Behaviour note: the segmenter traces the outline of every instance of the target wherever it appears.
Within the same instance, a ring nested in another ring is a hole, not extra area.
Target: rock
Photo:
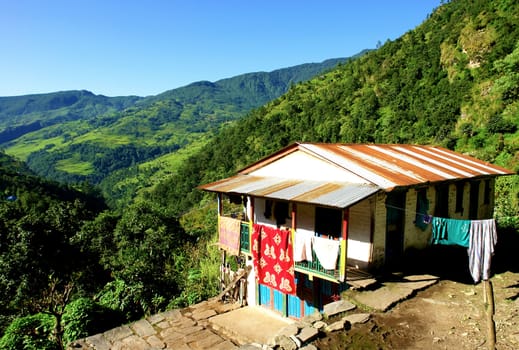
[[[123,339],[132,335],[133,333],[129,326],[125,325],[106,331],[104,334],[107,340],[112,342]]]
[[[278,347],[284,350],[296,350],[297,348],[296,344],[289,338],[285,336],[277,336],[276,339],[276,345],[278,345]]]
[[[262,349],[262,345],[260,344],[252,343],[250,344],[245,344],[240,346],[239,349],[242,350],[260,350]]]
[[[300,348],[300,350],[318,350],[318,349],[315,345],[311,344],[309,344],[305,346]]]
[[[317,329],[318,330],[324,329],[327,325],[325,322],[321,321],[318,321],[316,322],[311,326]]]
[[[207,319],[217,314],[215,310],[209,309],[211,310],[205,310],[198,312],[194,312],[192,313],[192,317],[193,319],[199,321],[197,320]]]
[[[154,335],[151,335],[153,336],[147,338],[146,340],[149,345],[154,349],[162,349],[166,348],[166,345],[161,339]]]
[[[366,313],[361,313],[359,314],[354,314],[343,317],[342,321],[343,320],[349,322],[350,324],[363,323],[367,322],[369,320],[370,316],[370,314]]]
[[[304,327],[297,336],[297,338],[301,340],[302,343],[306,343],[311,341],[317,338],[319,332],[316,328],[312,327]]]
[[[334,302],[324,305],[324,314],[325,314],[329,317],[333,316],[340,313],[349,311],[355,309],[356,307],[355,305],[345,300],[340,300],[335,302]]]
[[[157,333],[156,332],[156,331],[150,323],[145,319],[142,319],[135,322],[130,326],[137,335],[142,337],[143,336],[149,336]]]
[[[294,324],[290,324],[280,330],[277,334],[278,335],[284,335],[288,337],[289,337],[292,335],[297,335],[299,331],[299,328]]]
[[[161,314],[154,314],[156,315],[149,316],[147,319],[150,324],[154,325],[160,322],[164,321],[165,317]]]
[[[303,317],[301,321],[305,323],[309,323],[311,324],[317,321],[323,320],[322,319],[323,317],[321,313],[317,312],[314,312],[313,314]]]
[[[344,320],[340,320],[340,321],[335,322],[325,327],[324,331],[330,333],[328,332],[332,332],[340,330],[344,330],[345,325],[345,321]]]
[[[301,340],[296,337],[295,335],[291,335],[289,338],[295,343],[297,348],[299,348],[303,345],[302,344]]]

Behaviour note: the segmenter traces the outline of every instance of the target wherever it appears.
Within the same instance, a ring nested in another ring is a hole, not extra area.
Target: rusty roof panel
[[[388,144],[379,145],[371,144],[330,144],[302,143],[291,145],[241,170],[239,175],[198,187],[203,190],[226,193],[237,193],[284,200],[304,202],[343,208],[382,189],[388,191],[398,186],[408,186],[452,180],[470,179],[485,176],[513,175],[514,172],[468,156],[439,147],[431,146]],[[276,161],[293,152],[305,152],[324,161],[340,167],[364,179],[374,185],[303,180],[295,178],[291,179],[245,175],[254,170]]]
[[[409,145],[341,144],[310,144],[304,143],[299,145],[301,150],[309,152],[323,159],[352,172],[381,187],[387,189],[397,186],[409,186],[423,183],[472,178],[480,176],[485,176],[514,174],[508,170],[474,158],[439,147],[431,146]]]
[[[351,183],[329,183],[322,181],[296,181],[278,178],[262,177],[247,175],[240,175],[199,187],[199,188],[209,191],[227,193],[235,193],[275,199],[320,205],[333,207],[344,208],[357,202],[379,191],[379,187],[371,185]]]

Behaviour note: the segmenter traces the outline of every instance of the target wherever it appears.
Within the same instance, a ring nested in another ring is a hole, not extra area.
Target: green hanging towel
[[[428,223],[429,214],[428,216],[427,212],[429,209],[429,202],[425,195],[425,192],[421,193],[419,193],[417,201],[417,207],[415,219],[414,224],[415,222],[415,226],[419,227],[422,231],[425,231],[428,227],[429,221]]]
[[[432,222],[432,229],[431,244],[452,245],[457,245],[468,248],[470,240],[469,232],[470,228],[470,220],[462,220],[442,218],[433,217]]]

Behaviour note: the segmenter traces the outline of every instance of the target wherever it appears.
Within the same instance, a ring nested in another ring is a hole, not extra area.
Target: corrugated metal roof
[[[515,174],[509,170],[441,147],[416,145],[336,144],[295,143],[241,170],[239,175],[198,187],[204,190],[216,192],[244,194],[255,196],[344,208],[353,204],[381,190],[389,191],[396,187],[402,187],[453,180],[457,180]],[[331,182],[254,176],[249,174],[296,151],[301,151],[342,168],[366,180],[369,184]]]
[[[241,194],[304,203],[308,203],[340,208],[345,208],[381,190],[378,186],[353,183],[331,183],[323,181],[293,180],[278,178],[253,176],[249,175],[238,175],[220,181],[198,187],[201,189],[214,192]]]
[[[334,164],[359,176],[376,185],[388,190],[398,186],[410,186],[425,183],[467,179],[488,176],[508,175],[514,173],[506,169],[475,158],[435,146],[387,144],[330,144],[302,143],[292,145],[240,171],[241,174],[246,174],[274,161],[287,154],[297,151],[307,152],[323,160]]]

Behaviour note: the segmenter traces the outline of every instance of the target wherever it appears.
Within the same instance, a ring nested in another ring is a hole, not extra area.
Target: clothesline
[[[400,210],[413,215],[426,215],[428,214],[421,213],[416,211],[410,210],[403,208],[390,205],[385,204],[387,205],[385,206],[394,209]]]

